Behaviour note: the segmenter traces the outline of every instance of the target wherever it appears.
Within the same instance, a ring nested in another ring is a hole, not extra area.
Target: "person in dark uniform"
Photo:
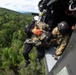
[[[25,64],[24,67],[28,66],[28,64],[30,64],[29,52],[31,51],[34,45],[31,43],[25,43],[24,46],[23,55],[25,60]],[[44,57],[45,51],[44,53],[44,48],[41,46],[37,46],[36,48],[38,52],[37,60],[40,64],[40,60]],[[33,34],[32,30],[34,27],[34,23],[31,24],[26,26],[25,29],[25,33],[27,33],[27,37],[28,35],[27,39],[31,38],[32,34]],[[35,33],[38,33],[39,36],[42,32],[41,30],[37,29],[36,28]]]
[[[33,46],[37,48],[36,49],[38,53],[38,54],[36,58],[38,63],[40,64],[40,60],[44,57],[45,53],[44,47],[42,43],[43,41],[43,43],[48,42],[50,38],[47,39],[47,36],[48,32],[46,32],[49,28],[47,24],[44,23],[39,21],[36,21],[31,24],[26,26],[25,29],[25,34],[26,32],[28,36],[25,42],[24,47],[23,54],[25,61],[25,66],[24,64],[25,68],[29,63],[30,65],[30,61],[29,54],[33,47]],[[52,35],[48,36],[51,37],[51,36]],[[45,40],[45,41],[42,40],[46,39]],[[43,28],[43,29],[42,30],[42,28]],[[48,29],[47,30],[47,28],[48,28]],[[46,31],[45,32],[45,30],[46,30]],[[47,41],[46,42],[46,40],[47,40]]]

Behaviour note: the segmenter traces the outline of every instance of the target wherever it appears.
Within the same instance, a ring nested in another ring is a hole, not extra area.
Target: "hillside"
[[[31,15],[27,15],[16,12],[2,8],[0,8],[0,75],[44,75],[44,65],[42,65],[42,67],[41,69],[38,65],[37,67],[37,64],[35,60],[36,58],[36,51],[37,50],[33,49],[30,54],[31,60],[31,64],[25,69],[22,68],[22,66],[24,63],[24,59],[22,53],[23,48],[24,46],[24,42],[26,38],[26,34],[24,32],[24,27],[28,24],[30,24],[33,18],[33,16]],[[41,62],[43,63],[43,61]]]

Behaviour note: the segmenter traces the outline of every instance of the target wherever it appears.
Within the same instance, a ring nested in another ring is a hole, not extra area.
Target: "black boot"
[[[24,65],[23,66],[24,68],[28,66],[30,63],[30,61],[26,60]]]

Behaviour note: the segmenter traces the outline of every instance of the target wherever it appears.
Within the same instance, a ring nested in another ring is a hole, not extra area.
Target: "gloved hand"
[[[36,35],[41,35],[43,31],[39,29],[38,30],[35,26],[32,30],[32,33]]]
[[[55,53],[57,57],[58,56],[61,55],[63,50],[64,49],[58,48],[60,49],[57,49]]]
[[[39,12],[39,16],[42,17],[43,13],[44,12]]]
[[[55,35],[58,33],[58,28],[56,27],[52,30],[52,34]]]

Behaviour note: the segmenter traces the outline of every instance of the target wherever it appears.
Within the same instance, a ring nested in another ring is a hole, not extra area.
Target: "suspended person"
[[[44,43],[48,45],[47,41],[48,42],[51,38],[51,35],[48,35],[51,33],[48,33],[49,28],[47,24],[44,23],[39,21],[34,21],[36,22],[29,25],[28,24],[25,28],[25,33],[27,33],[28,37],[26,39],[24,46],[23,54],[25,61],[24,67],[28,66],[29,63],[30,65],[30,61],[29,54],[33,47],[36,47],[36,49],[38,53],[37,57],[36,58],[37,61],[40,65],[41,58],[42,60],[45,54],[44,45]]]

